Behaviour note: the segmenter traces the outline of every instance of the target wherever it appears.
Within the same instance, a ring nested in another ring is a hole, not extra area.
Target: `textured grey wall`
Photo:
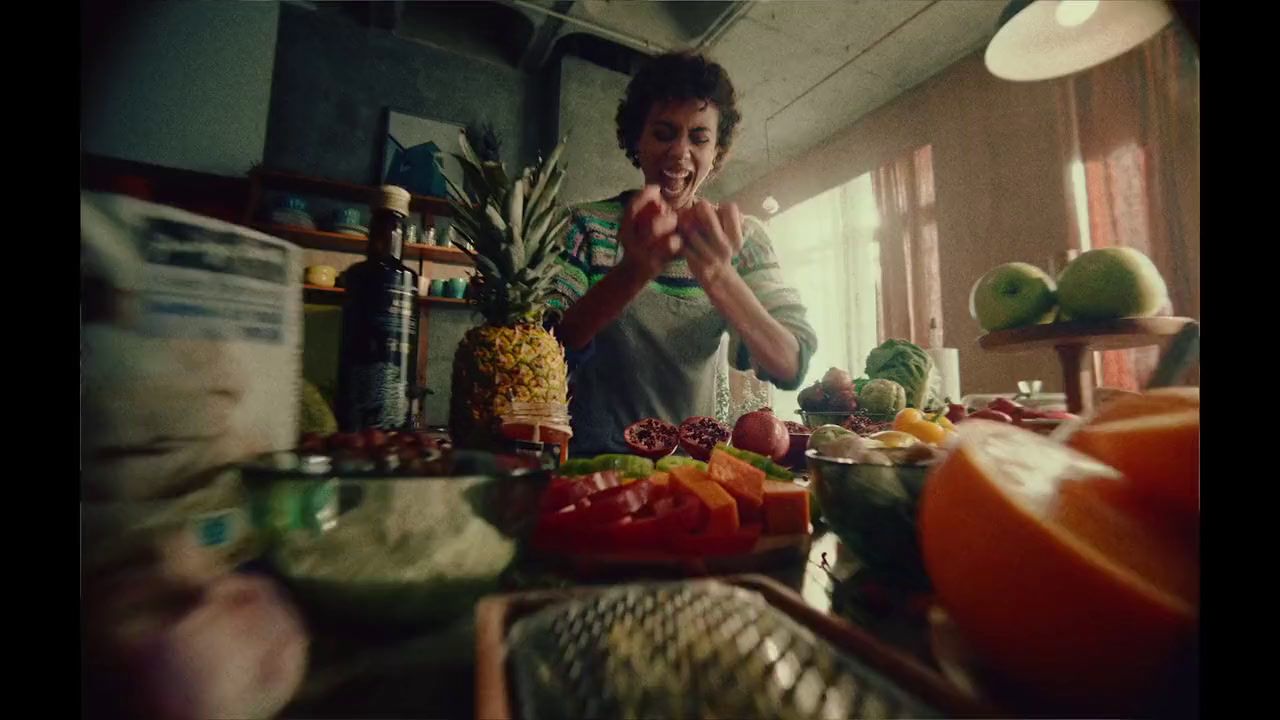
[[[481,319],[468,307],[452,305],[431,305],[427,322],[428,339],[427,358],[427,386],[434,393],[426,399],[426,417],[428,422],[434,425],[445,425],[448,421],[453,356],[466,331],[479,324]]]
[[[501,139],[503,160],[511,170],[533,161],[543,143],[552,137],[546,121],[555,102],[542,78],[506,66],[457,54],[375,29],[367,29],[340,14],[282,6],[264,161],[271,168],[364,184],[374,183],[381,156],[386,108],[465,125],[482,120],[490,122]],[[467,308],[431,305],[426,320],[428,336],[427,385],[435,393],[426,400],[428,421],[440,425],[447,422],[452,356],[462,335],[479,321]],[[313,381],[329,382],[337,367],[327,361],[337,353],[337,318],[318,311],[307,319],[307,372]],[[432,278],[454,274],[448,267],[426,271]]]
[[[568,169],[562,190],[562,199],[569,204],[608,198],[624,190],[638,187],[642,182],[641,172],[633,167],[617,143],[615,117],[618,103],[624,95],[629,76],[599,66],[574,56],[566,55],[561,60],[559,82],[559,134],[569,134],[570,142],[564,154]]]
[[[110,38],[99,39],[102,54],[84,63],[81,98],[81,142],[85,152],[171,167],[238,177],[261,159],[266,135],[280,4],[273,2],[216,2],[202,0],[124,6],[131,15],[116,22]]]
[[[491,122],[503,143],[503,159],[511,169],[537,155],[538,127],[527,120],[540,117],[537,104],[545,100],[540,79],[513,68],[456,54],[379,30],[365,28],[340,14],[283,6],[281,12],[264,163],[276,169],[365,184],[374,182],[382,147],[386,108],[465,125],[481,120]]]

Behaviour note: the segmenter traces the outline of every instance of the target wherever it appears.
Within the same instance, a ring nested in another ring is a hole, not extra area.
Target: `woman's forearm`
[[[800,370],[800,347],[795,335],[770,314],[737,272],[730,272],[706,289],[708,297],[715,308],[736,331],[759,367],[772,377],[781,381],[794,379]]]
[[[579,350],[586,346],[598,332],[618,317],[622,311],[649,283],[642,271],[623,262],[612,269],[582,297],[566,310],[556,330],[556,334],[564,345],[571,350]]]

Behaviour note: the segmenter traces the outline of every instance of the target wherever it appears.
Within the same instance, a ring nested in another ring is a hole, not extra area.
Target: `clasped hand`
[[[742,215],[734,203],[727,203],[717,206],[705,200],[698,199],[690,206],[677,211],[669,206],[662,197],[659,186],[650,185],[632,198],[624,212],[619,231],[619,242],[623,249],[622,264],[650,279],[657,277],[668,263],[678,257],[685,258],[694,277],[702,287],[708,288],[722,279],[727,272],[733,272],[732,259],[743,246]]]

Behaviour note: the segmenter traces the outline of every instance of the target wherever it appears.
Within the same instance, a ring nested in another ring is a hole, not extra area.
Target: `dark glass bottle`
[[[402,263],[404,222],[409,212],[409,192],[396,186],[383,186],[373,204],[366,259],[346,270],[338,380],[337,418],[341,431],[349,432],[367,428],[406,429],[412,424],[412,393],[416,380],[419,311],[419,275]]]

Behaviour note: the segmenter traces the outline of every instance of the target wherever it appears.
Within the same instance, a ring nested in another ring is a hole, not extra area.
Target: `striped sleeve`
[[[733,260],[737,271],[771,316],[793,333],[799,344],[799,371],[795,377],[784,379],[771,377],[755,363],[746,345],[738,334],[730,328],[729,358],[734,367],[742,371],[753,371],[760,379],[771,383],[783,390],[798,389],[806,375],[810,360],[817,347],[816,333],[806,319],[806,311],[796,290],[786,285],[770,238],[763,224],[756,218],[748,216],[744,218],[744,244],[741,253]]]
[[[585,229],[585,220],[582,214],[576,209],[571,212],[571,217],[567,231],[564,250],[559,255],[556,262],[557,273],[552,285],[552,292],[547,304],[557,314],[561,314],[586,293],[590,285],[588,277],[590,250],[589,236]]]

